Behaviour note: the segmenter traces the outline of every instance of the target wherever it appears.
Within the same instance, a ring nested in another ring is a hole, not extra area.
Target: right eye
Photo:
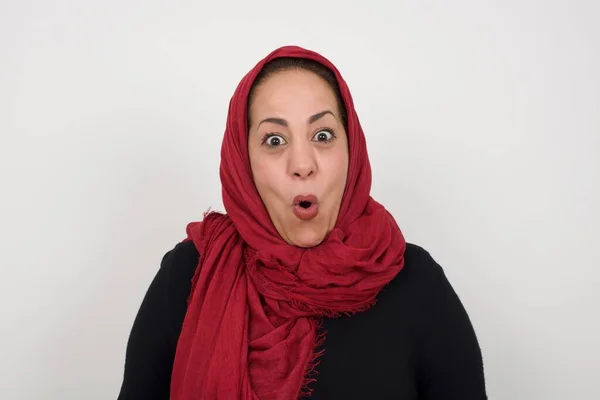
[[[274,134],[266,134],[263,140],[263,144],[264,144],[268,147],[277,147],[286,143],[285,139],[282,136]]]

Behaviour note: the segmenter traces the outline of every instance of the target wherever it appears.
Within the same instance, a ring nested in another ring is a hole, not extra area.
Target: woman
[[[442,270],[424,249],[406,242],[393,217],[370,196],[371,172],[364,136],[347,86],[337,69],[320,54],[291,45],[276,50],[259,62],[241,81],[232,98],[221,153],[222,195],[227,214],[206,213],[202,222],[188,224],[186,239],[166,254],[138,313],[128,342],[124,377],[119,400],[155,399],[294,399],[308,395],[315,399],[385,399],[486,400],[481,351],[468,317]]]

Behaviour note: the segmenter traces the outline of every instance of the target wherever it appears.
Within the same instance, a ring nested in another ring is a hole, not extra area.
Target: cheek
[[[282,187],[283,182],[279,173],[280,169],[275,165],[274,161],[264,157],[258,157],[251,160],[251,164],[252,172],[255,184],[264,203],[269,203],[277,197],[277,189]]]
[[[332,186],[336,186],[336,190],[343,190],[345,186],[347,177],[348,163],[348,154],[346,150],[338,152],[328,159],[328,170],[332,172],[330,178],[332,182]]]

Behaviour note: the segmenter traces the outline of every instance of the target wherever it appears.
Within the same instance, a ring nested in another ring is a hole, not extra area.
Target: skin
[[[348,144],[347,135],[342,123],[336,96],[327,82],[313,72],[302,70],[292,70],[274,73],[257,87],[249,108],[250,121],[248,141],[249,156],[255,185],[273,223],[280,236],[289,244],[304,248],[318,246],[333,228],[337,219],[347,178],[348,160]],[[293,212],[293,200],[296,195],[316,194],[318,200],[319,212],[316,218],[306,221],[298,219]]]

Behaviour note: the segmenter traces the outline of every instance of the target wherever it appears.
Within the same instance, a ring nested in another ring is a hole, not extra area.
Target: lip
[[[293,198],[293,211],[295,215],[298,219],[306,221],[313,219],[318,215],[319,209],[318,202],[318,198],[314,195],[311,194],[307,195],[299,195]],[[306,208],[299,205],[303,202],[310,202],[310,206]]]

